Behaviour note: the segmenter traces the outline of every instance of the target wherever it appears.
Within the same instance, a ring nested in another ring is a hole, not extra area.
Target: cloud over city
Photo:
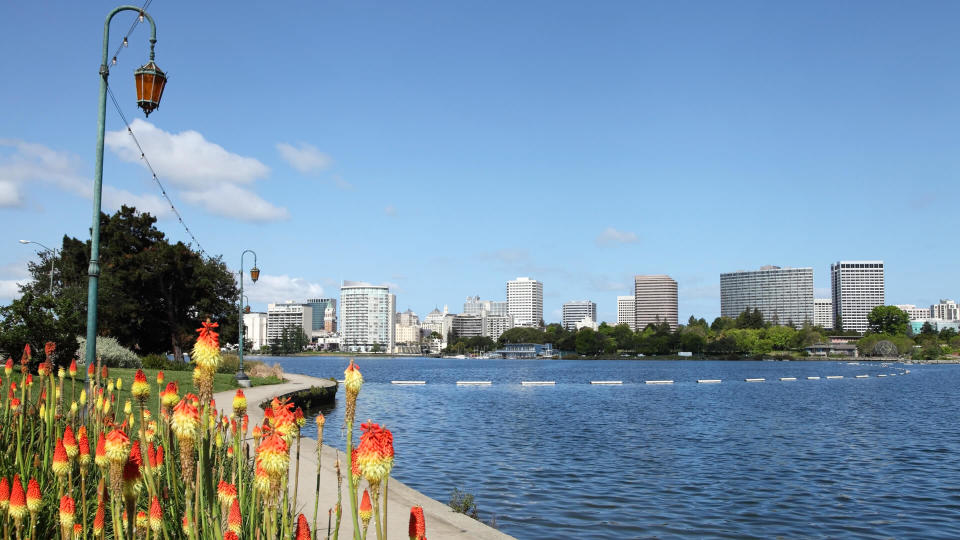
[[[296,146],[282,142],[275,145],[283,160],[302,173],[315,173],[320,172],[328,168],[332,162],[330,156],[322,152],[314,146],[301,142]]]
[[[596,237],[596,242],[598,245],[605,246],[619,244],[635,243],[639,241],[638,235],[632,232],[618,230],[612,227],[608,227]]]
[[[324,290],[320,284],[309,281],[303,278],[289,276],[285,274],[281,275],[273,275],[261,273],[258,280],[255,284],[250,283],[247,275],[244,287],[244,293],[252,303],[274,303],[288,300],[301,301],[308,298],[317,298],[323,296]]]

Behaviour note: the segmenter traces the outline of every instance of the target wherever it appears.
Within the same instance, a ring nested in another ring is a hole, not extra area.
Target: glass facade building
[[[721,316],[736,318],[747,309],[759,309],[766,322],[783,325],[792,324],[798,326],[808,323],[813,324],[815,319],[814,302],[813,268],[783,268],[776,266],[765,266],[755,271],[739,271],[720,274],[721,292]]]

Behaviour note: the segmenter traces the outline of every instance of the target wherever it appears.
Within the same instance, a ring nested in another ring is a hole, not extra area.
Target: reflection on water
[[[394,431],[397,456],[394,476],[427,495],[445,502],[455,486],[475,494],[484,520],[494,517],[501,530],[522,539],[690,537],[761,538],[822,538],[851,537],[960,538],[960,461],[954,458],[960,446],[956,393],[960,372],[956,366],[910,366],[910,375],[879,378],[879,374],[904,373],[904,366],[818,362],[515,361],[363,358],[357,360],[366,381],[360,396],[357,420],[373,419]],[[339,378],[348,361],[342,357],[281,359],[286,371]],[[326,412],[325,443],[344,448],[342,391],[336,407]],[[457,387],[456,380],[492,380],[491,387]],[[407,387],[388,384],[396,379],[425,380],[428,385]],[[522,380],[556,380],[557,386],[523,387]],[[590,386],[589,380],[623,380],[623,386]],[[643,380],[672,379],[674,385],[644,385]],[[696,384],[696,379],[724,379],[722,384]],[[763,383],[743,382],[754,377],[768,379]],[[827,375],[844,375],[842,380],[826,380]],[[797,377],[796,381],[780,382],[779,377]]]

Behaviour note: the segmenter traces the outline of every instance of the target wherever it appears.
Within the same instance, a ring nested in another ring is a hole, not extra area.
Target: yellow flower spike
[[[46,410],[45,403],[41,403],[40,408],[40,417],[44,419],[46,419]]]
[[[122,388],[122,379],[118,377],[116,383],[115,387],[116,385],[117,390],[121,390]]]
[[[218,430],[216,435],[215,442],[217,448],[221,448],[223,445],[223,440],[221,432]]]
[[[97,397],[95,404],[95,409],[98,410],[102,410],[103,408],[104,401],[102,397]]]
[[[131,428],[135,425],[135,415],[131,413],[128,417],[128,422]]]
[[[111,401],[106,399],[103,403],[103,414],[108,414],[111,408]]]
[[[78,410],[78,403],[75,401],[74,400],[71,404],[70,410],[72,414],[76,414]]]
[[[79,402],[81,406],[85,406],[87,402],[87,397],[86,390],[82,389],[80,394],[79,401]]]
[[[59,377],[62,381],[66,376],[66,372],[64,368],[62,367],[60,367],[58,371],[58,379]]]
[[[132,414],[132,405],[130,400],[126,400],[125,402],[124,409],[124,413],[128,415]]]
[[[110,394],[112,393],[115,387],[114,383],[112,380],[108,382],[107,389],[107,393]]]

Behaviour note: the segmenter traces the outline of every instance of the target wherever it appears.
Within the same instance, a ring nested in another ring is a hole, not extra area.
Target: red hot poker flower
[[[72,359],[69,368],[69,374],[71,378],[75,377],[78,371],[76,359]]]
[[[0,512],[5,512],[9,506],[10,496],[10,487],[9,480],[5,477],[0,478]]]
[[[63,439],[57,438],[51,467],[55,474],[62,479],[64,477],[69,473],[70,465],[68,455],[62,440]]]
[[[55,353],[56,345],[53,341],[49,341],[45,343],[45,355],[48,361],[50,360],[52,355]]]
[[[425,521],[422,506],[415,506],[411,508],[408,532],[409,540],[426,540],[425,529]]]
[[[296,540],[311,540],[311,536],[310,529],[304,514],[300,513],[298,516],[297,520],[296,537],[295,535]]]
[[[228,529],[236,534],[240,534],[242,527],[242,517],[238,501],[235,497],[231,504],[228,520]]]
[[[35,478],[31,478],[29,481],[26,496],[26,504],[28,509],[31,514],[36,514],[40,509],[42,501],[42,495],[40,489],[39,484]]]
[[[163,512],[159,500],[156,495],[152,497],[150,508],[149,522],[151,530],[155,533],[159,533],[163,522]]]

